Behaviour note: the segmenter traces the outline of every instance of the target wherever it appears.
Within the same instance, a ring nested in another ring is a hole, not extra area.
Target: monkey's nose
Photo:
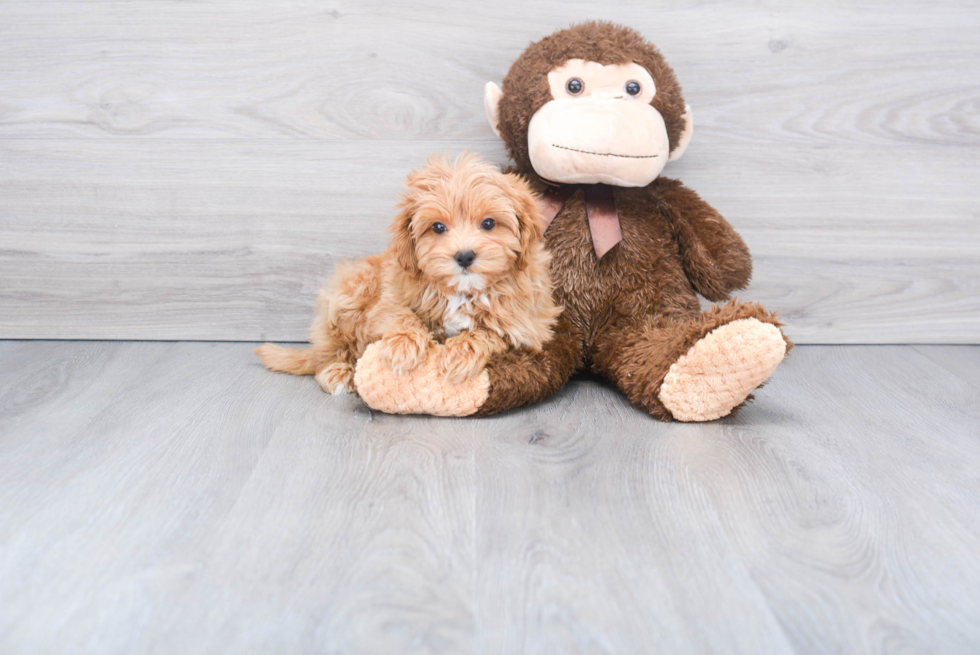
[[[476,257],[476,253],[472,250],[458,251],[455,256],[455,260],[458,265],[465,269],[472,265]]]

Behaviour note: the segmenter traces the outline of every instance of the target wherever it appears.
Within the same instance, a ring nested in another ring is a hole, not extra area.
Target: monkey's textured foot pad
[[[689,422],[714,420],[726,416],[746,399],[752,391],[769,378],[786,354],[786,343],[781,332],[776,326],[751,318],[737,320],[714,329],[695,344],[671,366],[661,386],[659,398],[676,420]]]
[[[439,371],[437,363],[440,353],[444,346],[435,345],[430,348],[423,363],[415,369],[403,374],[395,374],[381,359],[377,341],[368,347],[357,363],[354,378],[355,388],[366,404],[373,409],[392,414],[424,414],[436,416],[468,416],[476,412],[488,398],[490,387],[489,375],[485,369],[474,377],[460,384],[447,384]]]

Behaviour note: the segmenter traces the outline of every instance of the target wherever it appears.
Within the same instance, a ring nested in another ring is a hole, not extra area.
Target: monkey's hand
[[[668,209],[672,232],[680,247],[683,268],[691,284],[702,296],[712,301],[726,300],[735,290],[743,289],[747,286],[752,272],[751,256],[745,243],[728,222],[713,208],[693,191],[674,180],[664,180],[656,186],[656,195],[654,199]]]

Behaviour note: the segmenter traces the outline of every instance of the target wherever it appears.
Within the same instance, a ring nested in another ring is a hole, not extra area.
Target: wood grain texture
[[[385,144],[386,156],[378,159],[364,142],[243,142],[123,140],[27,141],[0,143],[0,235],[0,338],[215,339],[304,340],[317,289],[338,260],[383,250],[395,199],[405,173],[430,154],[448,148],[461,153],[465,143],[403,142]],[[783,148],[777,164],[773,155],[732,141],[718,145],[713,166],[704,171],[702,156],[694,152],[670,171],[723,211],[747,240],[755,258],[754,283],[743,295],[784,314],[791,337],[798,342],[966,342],[980,340],[980,223],[972,217],[980,200],[980,162],[969,149],[956,149],[952,174],[942,179],[917,177],[923,165],[943,166],[950,153],[935,157],[925,147],[905,147],[900,158],[872,147]],[[762,187],[746,182],[745,169],[772,167]],[[868,164],[878,171],[857,190],[846,186]],[[482,153],[493,161],[506,162],[501,146],[495,145]]]
[[[909,0],[816,6],[811,3],[616,3],[497,3],[461,8],[445,1],[410,7],[388,2],[258,2],[95,1],[91,2],[0,2],[0,338],[295,340],[305,337],[316,289],[337,260],[380,250],[399,184],[430,153],[469,147],[502,164],[507,159],[483,117],[481,85],[502,78],[515,56],[532,40],[572,21],[599,17],[632,25],[657,42],[677,71],[697,116],[696,138],[684,160],[666,169],[712,202],[745,236],[757,260],[753,286],[743,295],[785,315],[791,336],[800,343],[980,343],[980,224],[977,220],[980,129],[980,13],[970,2],[947,0],[927,8]]]
[[[463,7],[448,0],[409,5],[384,0],[323,2],[307,0],[277,2],[274,9],[256,0],[190,3],[160,0],[83,2],[7,2],[0,5],[0,70],[4,84],[0,138],[105,137],[285,138],[495,141],[483,115],[482,88],[487,80],[499,81],[525,45],[573,22],[602,18],[635,27],[659,46],[678,73],[703,134],[737,135],[750,143],[980,145],[977,87],[980,83],[976,38],[980,15],[969,0],[942,0],[925,8],[913,0],[836,3],[817,6],[805,1],[748,3],[729,1],[674,3],[629,2],[530,3],[508,0]]]
[[[197,344],[1,342],[0,358],[0,652],[9,653],[255,652],[432,653],[761,653],[974,653],[980,646],[980,528],[975,520],[980,507],[980,416],[976,382],[942,361],[977,361],[980,347],[799,347],[753,403],[736,418],[703,425],[660,424],[633,408],[614,390],[593,380],[574,380],[560,395],[534,407],[488,419],[456,420],[371,414],[357,399],[328,397],[310,380],[262,370],[246,344]]]

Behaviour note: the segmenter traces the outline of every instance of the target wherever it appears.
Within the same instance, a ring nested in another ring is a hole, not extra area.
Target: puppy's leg
[[[427,351],[432,341],[432,336],[415,313],[403,307],[391,310],[385,323],[384,335],[380,341],[380,355],[383,361],[396,373],[401,373],[413,370],[425,359]]]
[[[447,383],[458,384],[473,377],[481,372],[492,355],[506,351],[508,347],[507,342],[496,333],[485,329],[478,329],[463,332],[447,340],[437,362],[440,371]]]
[[[380,261],[377,255],[363,259],[339,264],[331,284],[322,290],[317,305],[318,318],[311,331],[311,342],[317,355],[315,378],[325,392],[337,395],[356,392],[354,386],[354,368],[357,358],[363,351],[373,332],[368,325],[368,311],[377,303],[380,296]]]
[[[328,319],[319,323],[311,338],[314,345],[312,349],[317,355],[315,378],[323,390],[334,395],[342,395],[354,391],[353,377],[356,360],[354,337],[347,334],[332,320]]]

